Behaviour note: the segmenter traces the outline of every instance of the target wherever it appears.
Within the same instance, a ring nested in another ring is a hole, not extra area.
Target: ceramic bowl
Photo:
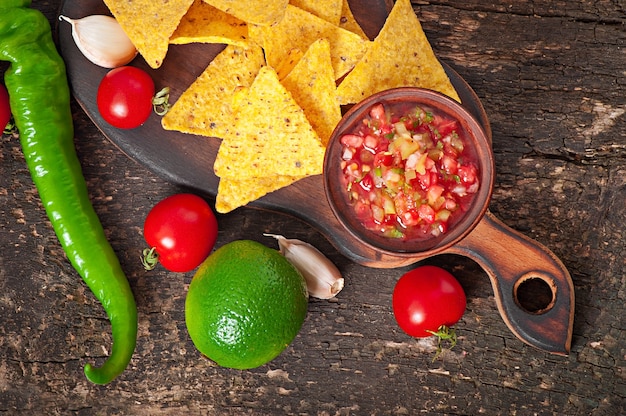
[[[462,104],[442,94],[426,89],[405,87],[386,90],[375,94],[358,103],[348,110],[336,127],[329,141],[324,162],[324,186],[327,199],[333,213],[341,226],[345,228],[355,239],[380,251],[394,254],[398,253],[428,255],[444,250],[464,238],[480,221],[487,210],[493,188],[494,176],[494,160],[489,139],[480,124]],[[404,103],[415,103],[439,113],[443,113],[457,120],[460,128],[464,133],[467,141],[466,148],[470,145],[478,162],[480,186],[470,206],[444,233],[425,239],[406,240],[387,237],[365,228],[355,216],[347,191],[342,183],[343,174],[341,166],[341,160],[343,151],[340,139],[344,134],[354,132],[357,126],[369,113],[371,107],[378,103],[389,105]]]

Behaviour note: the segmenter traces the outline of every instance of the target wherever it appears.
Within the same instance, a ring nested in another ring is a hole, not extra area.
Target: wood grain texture
[[[626,10],[622,0],[574,1],[491,2],[454,0],[413,3],[438,56],[453,67],[477,92],[490,118],[497,175],[490,211],[507,225],[551,248],[571,272],[576,294],[572,349],[568,357],[553,356],[525,345],[512,334],[499,315],[488,276],[477,263],[451,253],[425,260],[454,272],[468,295],[468,310],[458,326],[459,345],[433,363],[434,341],[407,338],[395,324],[391,310],[391,293],[396,280],[413,266],[390,269],[371,269],[347,260],[315,229],[292,216],[246,208],[220,217],[219,245],[243,237],[274,245],[261,234],[267,231],[311,242],[336,262],[346,278],[346,287],[334,301],[311,301],[307,320],[293,344],[272,363],[252,371],[222,370],[200,356],[189,339],[184,324],[184,298],[192,274],[169,273],[161,269],[145,273],[140,263],[143,219],[155,202],[181,189],[132,160],[107,141],[75,102],[74,109],[77,147],[94,205],[135,291],[140,315],[138,347],[128,370],[109,386],[93,386],[82,375],[82,366],[93,359],[102,360],[111,341],[109,324],[100,306],[66,260],[47,219],[29,175],[16,137],[3,134],[0,156],[0,352],[0,414],[200,415],[283,414],[342,415],[474,414],[503,415],[620,415],[626,406],[625,240],[626,150],[626,114],[624,72]],[[60,0],[34,1],[33,7],[41,9],[55,26]]]

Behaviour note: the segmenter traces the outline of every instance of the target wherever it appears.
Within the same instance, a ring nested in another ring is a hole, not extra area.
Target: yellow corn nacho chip
[[[320,138],[324,146],[326,146],[335,127],[342,117],[341,110],[336,94],[336,87],[333,70],[330,58],[330,43],[325,39],[320,39],[312,44],[302,58],[288,75],[281,81],[304,112],[307,118]]]
[[[321,174],[325,149],[307,119],[303,111],[297,104],[290,94],[281,84],[275,71],[270,67],[261,67],[256,78],[248,90],[246,99],[239,99],[235,117],[235,127],[232,134],[224,138],[220,145],[214,165],[215,174],[222,178],[234,178],[239,179],[280,175],[289,176],[303,176]]]
[[[173,130],[212,137],[226,137],[233,128],[234,122],[231,107],[232,96],[237,88],[251,85],[259,70],[265,63],[263,52],[260,47],[252,45],[247,49],[229,45],[219,53],[192,85],[183,93],[162,119],[162,126],[167,130]]]
[[[369,40],[367,35],[359,24],[356,20],[351,10],[348,0],[343,0],[342,4],[342,8],[340,18],[339,26],[342,28],[357,34],[363,38]]]
[[[460,101],[457,94],[441,64],[436,57],[423,31],[420,23],[412,7],[410,0],[397,0],[383,27],[363,58],[345,78],[338,87],[337,93],[341,104],[348,104],[355,103],[379,91],[391,88],[405,86],[413,86],[431,89],[438,91]]]
[[[139,52],[151,68],[156,68],[160,67],[167,53],[169,45],[169,39],[192,4],[193,0],[136,0],[132,1],[122,0],[104,0],[106,5]]]
[[[292,70],[300,60],[305,53],[299,49],[295,48],[288,52],[287,56],[283,59],[275,69],[280,80],[284,79]]]
[[[277,23],[283,19],[286,7],[289,0],[257,0],[253,1],[231,0],[202,0],[207,3],[250,24],[267,25],[272,25]]]
[[[195,0],[188,11],[183,17],[170,39],[170,44],[205,43],[219,43],[230,44],[245,47],[247,46],[248,31],[247,24],[243,21],[216,8],[200,0]]]
[[[248,28],[250,39],[256,42],[264,48],[269,66],[277,67],[294,48],[305,52],[311,44],[318,39],[325,38],[331,43],[331,57],[336,80],[352,69],[365,53],[370,43],[357,35],[330,23],[308,12],[288,4],[284,19],[277,24],[271,27],[252,25]]]
[[[335,25],[339,25],[341,16],[342,6],[342,0],[290,0],[288,3],[299,8],[307,11]]]
[[[215,207],[217,212],[222,213],[226,213],[245,205],[281,188],[285,187],[303,178],[295,177],[278,175],[273,177],[247,178],[242,179],[230,178],[221,178],[218,185]]]

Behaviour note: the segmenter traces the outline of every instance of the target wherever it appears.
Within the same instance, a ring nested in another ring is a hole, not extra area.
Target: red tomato
[[[167,197],[155,205],[147,215],[144,225],[144,238],[148,244],[158,256],[158,261],[167,269],[174,272],[185,272],[193,270],[203,262],[210,253],[216,242],[218,229],[216,217],[210,207],[205,200],[196,195],[183,193]],[[155,266],[154,262],[150,263],[149,259],[144,259],[144,265],[149,269]]]
[[[122,66],[109,71],[103,78],[99,86],[97,94],[97,106],[102,117],[112,126],[125,129],[138,127],[144,123],[153,111],[152,100],[155,94],[155,86],[151,77],[144,71],[138,68],[130,66]]]
[[[441,326],[449,327],[457,323],[464,314],[466,306],[466,296],[461,286],[455,278],[447,271],[438,267],[429,265],[415,268],[402,276],[397,282],[393,292],[392,302],[395,319],[402,330],[409,335],[415,337],[428,337],[434,334],[429,331],[438,332]]]
[[[11,114],[9,99],[8,91],[4,85],[0,84],[0,132],[4,129],[10,120]]]

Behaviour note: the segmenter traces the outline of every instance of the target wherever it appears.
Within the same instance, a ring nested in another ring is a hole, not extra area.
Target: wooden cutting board
[[[66,62],[72,91],[77,101],[99,129],[123,152],[167,180],[192,191],[214,197],[217,193],[218,179],[214,174],[212,168],[220,140],[165,130],[161,127],[160,118],[155,114],[141,127],[130,130],[122,130],[111,127],[100,117],[96,104],[96,95],[99,82],[108,70],[97,66],[88,61],[77,48],[71,36],[71,26],[61,21],[58,29],[61,52]],[[363,246],[348,235],[335,219],[326,201],[321,175],[308,178],[272,193],[249,205],[253,207],[278,211],[298,217],[315,227],[327,237],[340,252],[353,261],[373,267],[398,267],[419,260],[383,255],[368,247]],[[147,71],[154,79],[157,91],[166,86],[171,88],[170,103],[174,102],[195,80],[224,46],[213,44],[192,44],[188,45],[171,45],[162,67],[156,70],[150,68],[139,55],[131,64]],[[384,23],[391,6],[384,0],[352,0],[351,4],[354,15],[370,38],[374,38]],[[464,104],[477,118],[490,136],[489,123],[479,99],[463,79],[449,67],[444,65]],[[111,14],[102,0],[66,0],[60,13],[74,19],[96,14]]]

